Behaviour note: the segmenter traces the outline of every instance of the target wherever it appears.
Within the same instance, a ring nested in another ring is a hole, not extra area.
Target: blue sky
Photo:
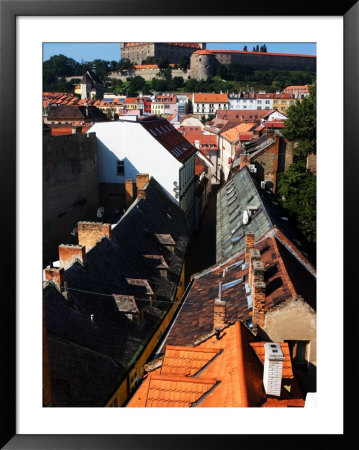
[[[46,61],[54,55],[62,54],[79,62],[84,61],[91,61],[95,59],[102,59],[108,61],[114,60],[117,61],[121,60],[120,43],[43,43],[43,60]],[[316,55],[316,43],[272,43],[258,42],[242,43],[208,43],[206,48],[214,49],[243,50],[243,46],[247,45],[249,52],[256,45],[266,44],[268,52],[303,54]]]

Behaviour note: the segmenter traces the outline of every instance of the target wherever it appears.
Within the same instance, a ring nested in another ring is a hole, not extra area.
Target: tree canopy
[[[278,175],[277,192],[279,200],[293,221],[299,231],[310,244],[315,244],[316,240],[316,176],[307,170],[307,159],[309,154],[316,152],[316,89],[315,85],[310,90],[310,95],[297,102],[287,110],[288,115],[283,132],[284,136],[293,143],[293,162],[289,167],[287,171]]]

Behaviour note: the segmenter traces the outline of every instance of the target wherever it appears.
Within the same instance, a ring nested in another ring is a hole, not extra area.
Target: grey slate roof
[[[217,193],[216,243],[216,261],[219,262],[238,252],[244,248],[245,244],[245,239],[244,237],[246,232],[254,232],[256,242],[275,225],[283,232],[285,236],[292,240],[305,256],[308,256],[289,223],[281,218],[285,215],[272,195],[260,188],[259,182],[252,177],[246,166],[236,173]],[[243,212],[252,206],[258,208],[253,214],[246,226],[243,222]]]
[[[45,287],[44,292],[46,323],[49,340],[49,351],[51,378],[55,406],[102,406],[109,398],[128,371],[136,352],[140,353],[159,325],[172,304],[181,272],[187,244],[187,238],[184,214],[152,177],[146,187],[146,199],[137,199],[126,213],[112,230],[111,239],[104,238],[86,254],[85,265],[77,262],[67,269],[65,273],[70,297],[67,301],[51,283]],[[134,296],[137,307],[143,312],[143,320],[139,325],[120,312],[113,295]],[[167,279],[161,276],[157,267],[151,266],[143,255],[162,255],[169,268]],[[156,233],[170,234],[176,243],[174,254],[158,242],[155,236]],[[128,279],[146,280],[156,297],[151,307],[145,282],[134,283]],[[81,394],[76,390],[81,379]],[[102,383],[96,383],[93,379],[100,379]],[[65,393],[63,385],[67,386]]]

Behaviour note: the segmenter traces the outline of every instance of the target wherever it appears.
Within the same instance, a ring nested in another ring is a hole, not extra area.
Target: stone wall
[[[118,72],[113,72],[109,73],[109,78],[115,79],[119,79],[122,81],[126,81],[128,77],[142,76],[146,81],[150,81],[154,78],[158,78],[157,75],[159,73],[159,69],[138,69],[138,70]],[[183,77],[185,81],[186,80],[192,77],[191,72],[189,71],[184,71],[180,69],[172,69],[172,78],[179,76]]]
[[[95,133],[79,134],[60,136],[52,136],[44,132],[43,141],[43,261],[46,266],[49,260],[58,260],[58,246],[62,243],[77,243],[77,238],[71,234],[79,220],[96,220],[96,215],[99,204],[99,192],[96,137]]]

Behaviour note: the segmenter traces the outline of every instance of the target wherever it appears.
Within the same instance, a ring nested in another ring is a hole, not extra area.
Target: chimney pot
[[[216,298],[214,302],[214,325],[213,327],[215,331],[216,329],[217,328],[222,330],[226,323],[226,302],[218,298]]]
[[[78,222],[78,242],[79,246],[85,246],[86,252],[92,249],[100,239],[104,236],[111,238],[111,224],[109,224],[98,222],[87,222],[81,221],[83,222]]]
[[[247,232],[245,238],[245,263],[249,263],[250,261],[250,251],[253,247],[254,249],[255,240],[255,236],[253,232]]]
[[[265,391],[267,395],[280,396],[281,394],[282,374],[283,362],[285,358],[282,351],[280,344],[276,343],[264,343],[265,351],[265,356],[263,376],[263,383]]]
[[[69,245],[61,244],[58,248],[59,253],[60,267],[66,269],[72,265],[76,260],[80,261],[83,265],[85,263],[86,253],[85,246],[77,245]]]
[[[145,185],[149,182],[149,174],[137,174],[136,177],[136,184],[137,190],[139,190],[143,189]]]
[[[63,289],[65,278],[65,273],[64,268],[56,268],[48,266],[45,270],[45,280],[54,282],[54,283],[59,290],[62,291]]]
[[[133,180],[131,179],[126,179],[125,182],[125,205],[126,209],[131,205],[134,199],[134,187]]]

